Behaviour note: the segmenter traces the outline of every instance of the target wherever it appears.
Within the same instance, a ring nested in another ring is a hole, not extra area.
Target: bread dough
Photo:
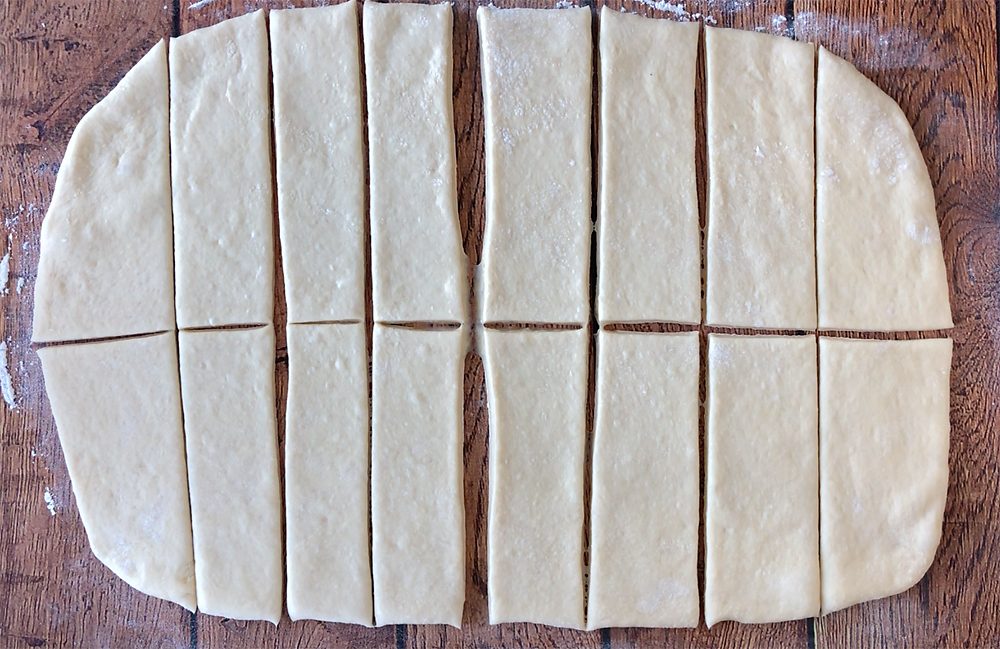
[[[459,229],[457,205],[456,155],[452,97],[452,4],[385,4],[368,1],[364,5],[363,20],[368,112],[373,305],[375,319],[380,322],[429,321],[465,322],[468,309],[468,272]]]
[[[588,366],[588,331],[485,330],[484,364],[488,394],[489,427],[488,603],[490,623],[529,622],[580,629],[584,627],[583,556],[584,481]]]
[[[270,11],[270,26],[278,209],[288,322],[294,323],[365,319],[365,159],[363,143],[357,9],[354,0],[336,6]]]
[[[172,244],[168,136],[168,88],[165,42],[156,44],[105,98],[83,117],[73,134],[60,167],[50,207],[42,225],[39,266],[34,295],[33,340],[37,342],[101,338],[174,329]]]
[[[597,315],[600,323],[659,321],[697,323],[701,321],[701,249],[695,170],[694,84],[699,35],[698,22],[682,23],[624,14],[604,6],[600,14],[600,55],[601,67],[598,261]]]
[[[815,329],[817,323],[814,239],[814,46],[761,33],[706,27],[708,186],[706,323],[713,325],[797,329]]]
[[[176,315],[179,328],[272,322],[273,309],[273,277],[272,192],[267,32],[262,10],[172,39],[169,50],[170,78],[170,130],[176,276]]]
[[[862,601],[897,594],[918,582],[932,563],[940,540],[948,482],[949,416],[949,380],[952,352],[951,339],[880,341],[820,338],[820,459],[822,599],[824,615]]]
[[[750,623],[775,622],[816,616],[820,610],[818,466],[817,350],[815,336],[783,337],[762,336],[742,337],[709,334],[705,539],[706,548],[705,621],[710,626],[723,619]]]
[[[188,464],[198,606],[203,613],[238,619],[264,619],[277,624],[281,614],[283,596],[281,506],[277,454],[274,369],[275,343],[272,326],[251,329],[179,332],[181,386]]]
[[[922,154],[908,121],[896,103],[847,62],[820,47],[818,69],[816,121],[817,261],[819,288],[819,326],[824,329],[901,330],[927,330],[952,327],[947,279],[932,187]]]
[[[591,552],[589,602],[586,621],[589,629],[625,626],[650,627],[696,627],[699,620],[699,595],[697,574],[699,513],[699,333],[693,332],[674,334],[647,334],[601,331],[598,336],[598,350],[591,517]]]
[[[372,564],[376,624],[448,624],[460,628],[465,598],[465,548],[463,436],[463,375],[467,344],[466,329],[422,330],[375,325],[373,341],[372,392]]]
[[[287,328],[289,375],[284,448],[285,462],[286,554],[288,591],[287,606],[290,618],[356,623],[371,627],[373,614],[368,528],[369,403],[365,326],[361,324],[336,325],[292,325]]]
[[[478,8],[484,101],[486,170],[486,219],[481,270],[476,290],[482,289],[480,313],[484,322],[530,322],[585,323],[589,320],[589,273],[591,225],[591,71],[592,45],[590,8],[550,10],[526,9],[498,9],[492,6]]]
[[[174,602],[192,611],[196,609],[195,582],[175,335],[167,333],[147,337],[90,344],[51,346],[39,349],[46,387],[78,507],[92,550],[97,558],[131,586],[147,594]]]

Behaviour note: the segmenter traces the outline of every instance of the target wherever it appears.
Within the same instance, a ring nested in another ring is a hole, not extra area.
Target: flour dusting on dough
[[[16,399],[13,387],[11,376],[8,370],[7,361],[7,341],[0,341],[0,356],[2,356],[2,361],[0,361],[0,393],[2,393],[3,398],[10,410],[17,409]]]

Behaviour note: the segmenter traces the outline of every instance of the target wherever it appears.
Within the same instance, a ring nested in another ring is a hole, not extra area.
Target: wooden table
[[[12,382],[0,407],[0,647],[301,647],[336,646],[417,648],[429,646],[738,647],[1000,647],[1000,512],[998,498],[1000,435],[996,420],[1000,390],[1000,205],[998,198],[997,4],[959,0],[946,5],[808,0],[733,2],[612,0],[609,4],[654,17],[703,19],[713,24],[784,34],[819,43],[850,60],[900,103],[914,127],[934,183],[956,325],[951,395],[951,473],[943,537],[935,563],[920,584],[902,595],[854,607],[824,618],[756,627],[731,623],[688,630],[616,629],[585,633],[526,624],[488,625],[486,601],[487,416],[482,364],[474,354],[467,358],[465,388],[465,483],[467,518],[467,600],[463,630],[434,626],[400,626],[375,629],[283,619],[279,626],[197,615],[132,590],[92,557],[76,508],[36,356],[30,346],[32,295],[39,251],[39,231],[66,144],[76,123],[158,39],[190,31],[259,7],[287,4],[244,0],[125,2],[119,0],[5,1],[0,8],[0,206],[10,275],[1,295],[0,346]],[[466,251],[475,263],[481,254],[484,218],[483,121],[475,2],[459,0],[455,8],[455,99],[461,224]],[[283,404],[287,382],[283,296],[279,291],[275,316],[278,333],[279,429],[283,429]],[[704,197],[704,161],[700,159],[700,191]],[[524,5],[539,6],[553,2],[525,0]],[[599,9],[601,0],[583,3]]]

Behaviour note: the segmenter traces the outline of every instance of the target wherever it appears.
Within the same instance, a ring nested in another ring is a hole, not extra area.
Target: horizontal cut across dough
[[[700,607],[697,573],[699,510],[699,333],[651,334],[600,331],[598,348],[591,521],[591,563],[587,624],[589,629],[623,626],[658,627],[697,627]]]
[[[725,619],[749,623],[775,622],[816,616],[820,609],[817,368],[816,336],[781,337],[765,336],[744,337],[709,334],[705,539],[705,622],[710,626]]]
[[[176,314],[178,327],[185,328],[271,322],[273,314],[273,231],[268,62],[268,43],[263,10],[172,38],[169,50],[170,74],[170,141],[176,271]]]
[[[527,622],[574,628],[584,627],[583,565],[584,476],[589,333],[584,329],[572,331],[504,330],[484,329],[484,364],[488,394],[489,426],[488,602],[490,623]]]
[[[277,624],[282,610],[283,583],[280,492],[277,453],[274,368],[275,341],[271,325],[261,328],[214,331],[179,332],[180,372],[189,477],[198,607],[203,613],[238,619],[263,619]]]
[[[824,615],[862,601],[894,595],[915,585],[931,565],[940,540],[948,482],[949,416],[949,380],[952,352],[951,339],[880,341],[820,338],[820,457],[822,604]]]
[[[591,232],[591,68],[592,46],[590,9],[498,9],[492,6],[478,8],[484,101],[486,170],[486,220],[480,276],[482,289],[480,313],[484,322],[541,322],[584,323],[589,319],[589,269]]]
[[[51,346],[38,349],[48,394],[80,514],[94,555],[125,581],[142,592],[177,603],[192,611],[196,609],[195,580],[175,334],[166,333],[153,336],[90,344]]]
[[[694,86],[699,32],[699,24],[650,19],[602,7],[600,31],[601,94],[600,103],[599,264],[596,313],[600,322],[668,321],[694,323],[701,322],[701,291],[700,240],[695,168]]]
[[[465,322],[468,309],[468,272],[459,229],[457,201],[456,153],[452,93],[452,4],[388,4],[367,1],[364,5],[363,21],[368,113],[373,306],[376,322],[432,321]]]
[[[817,84],[816,151],[817,218],[816,222],[819,319],[820,328],[894,331],[944,329],[952,326],[947,279],[931,181],[919,146],[905,115],[896,103],[846,61],[820,47]]]
[[[291,325],[286,329],[288,350],[289,376],[285,434],[285,471],[287,606],[291,619],[310,619],[371,625],[373,617],[369,548],[368,497],[369,427],[367,357],[364,324]]]
[[[166,45],[161,41],[150,50],[109,94],[83,117],[71,138],[59,170],[50,208],[42,224],[38,276],[34,293],[33,340],[39,342],[101,338],[174,329],[173,268],[168,127],[168,91]]]
[[[424,330],[376,325],[373,336],[372,393],[372,562],[376,624],[446,624],[461,627],[465,596],[465,534],[462,443],[463,439],[463,376],[468,334],[464,328],[449,330]]]
[[[365,318],[365,243],[365,171],[357,15],[355,0],[335,6],[272,11],[269,16],[270,24],[278,211],[288,322],[314,322]]]

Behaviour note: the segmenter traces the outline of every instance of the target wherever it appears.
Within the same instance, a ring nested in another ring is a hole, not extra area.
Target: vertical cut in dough
[[[364,245],[365,158],[363,145],[357,12],[355,0],[335,6],[271,11],[270,22],[278,210],[288,321],[293,323],[361,319],[365,317],[364,287],[365,273]]]
[[[368,528],[369,403],[365,329],[363,324],[323,325],[292,325],[287,328],[289,378],[285,438],[286,554],[288,588],[287,605],[290,618],[354,623],[371,626],[373,617]]]
[[[201,612],[236,619],[264,619],[277,624],[281,614],[283,589],[280,491],[277,454],[274,371],[275,341],[271,325],[261,328],[217,331],[181,331],[179,337],[181,386],[188,464],[197,592]]]
[[[72,135],[59,171],[51,204],[42,225],[38,275],[34,295],[33,340],[38,342],[110,337],[174,329],[173,268],[168,137],[168,91],[166,45],[162,41],[153,47],[108,95],[85,115]]]
[[[951,339],[879,341],[820,338],[820,458],[822,605],[824,615],[859,602],[900,593],[917,583],[931,565],[941,536],[948,481],[949,417],[949,381],[952,352]]]
[[[648,334],[601,331],[598,337],[596,408],[593,461],[591,564],[587,628],[594,629],[616,626],[661,627],[695,627],[699,619],[699,595],[697,575],[699,511],[699,333]]]
[[[179,328],[272,322],[273,312],[273,233],[268,64],[268,45],[263,10],[171,39],[169,51],[170,83],[170,132],[176,274],[176,315]]]
[[[148,337],[91,344],[52,346],[39,349],[46,387],[83,524],[95,556],[131,586],[147,594],[172,601],[192,611],[196,609],[195,580],[175,334],[167,333]]]
[[[480,6],[477,13],[481,40],[485,130],[487,212],[480,277],[483,292],[480,312],[484,322],[535,322],[584,323],[589,320],[589,271],[591,224],[591,16],[589,8],[550,10],[528,9],[501,9]]]
[[[706,27],[707,101],[707,133],[709,180],[706,323],[714,325],[800,329],[814,329],[817,321],[814,234],[814,46],[761,33]]]
[[[601,94],[600,105],[599,265],[596,314],[601,322],[669,321],[691,323],[701,322],[701,281],[699,221],[695,172],[694,93],[699,24],[650,19],[602,7],[600,25]]]
[[[456,156],[452,93],[452,4],[383,4],[369,1],[365,3],[363,21],[368,113],[373,306],[375,319],[380,322],[429,321],[465,322],[468,309],[466,260],[459,231],[457,200]]]
[[[372,564],[376,624],[446,624],[461,627],[465,595],[465,542],[463,460],[463,375],[467,344],[467,330],[424,330],[376,325],[374,330],[372,378]]]
[[[816,616],[820,608],[818,460],[817,353],[815,336],[785,337],[760,336],[741,337],[710,334],[709,339],[706,515],[706,553],[705,620],[709,626],[724,619],[750,623],[775,622]]]
[[[584,628],[583,559],[584,480],[588,365],[588,332],[584,329],[572,331],[515,330],[511,331],[484,329],[484,361],[488,394],[489,430],[488,601],[490,623],[529,622],[572,628]]]
[[[894,101],[846,61],[820,47],[818,67],[816,133],[817,253],[820,328],[903,331],[951,328],[952,324],[947,281],[932,185],[921,151],[904,113]]]

